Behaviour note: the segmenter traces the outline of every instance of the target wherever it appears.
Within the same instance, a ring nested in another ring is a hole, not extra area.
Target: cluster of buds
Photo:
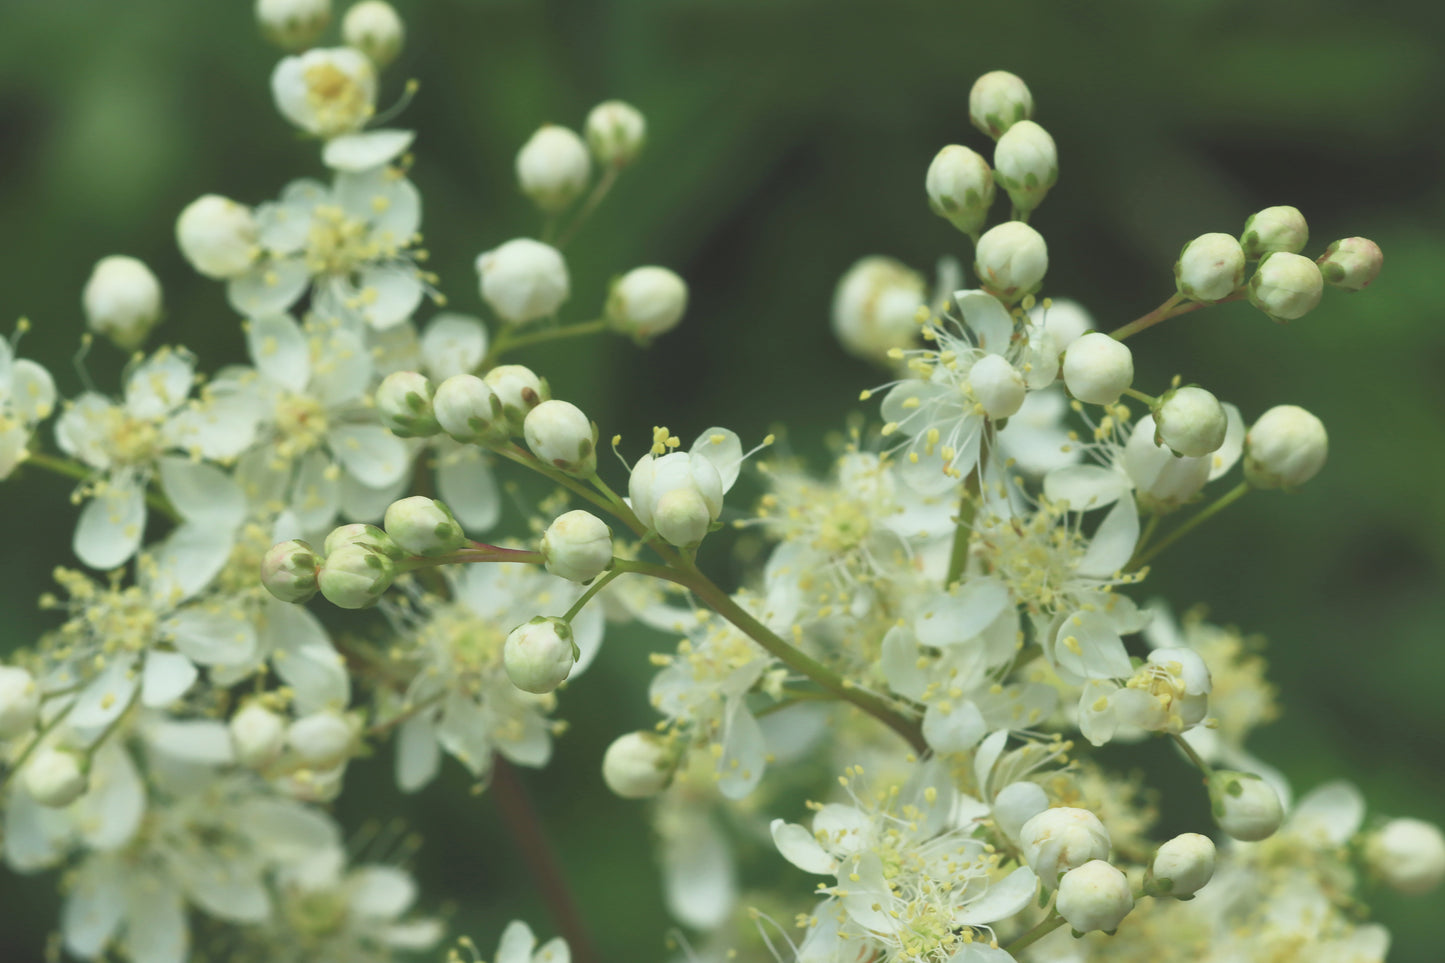
[[[640,153],[645,141],[646,126],[644,116],[632,106],[621,101],[609,101],[598,105],[590,112],[584,127],[585,139],[569,128],[554,124],[547,124],[538,129],[518,152],[515,164],[517,180],[522,191],[546,215],[557,215],[564,212],[584,195],[592,181],[593,160],[610,173],[631,163]]]
[[[1043,810],[1025,822],[1018,833],[1023,859],[1048,889],[1057,889],[1056,910],[1077,933],[1100,931],[1112,933],[1134,907],[1133,893],[1124,872],[1109,862],[1111,839],[1107,830],[1095,814],[1088,810],[1069,807],[1056,807]]]

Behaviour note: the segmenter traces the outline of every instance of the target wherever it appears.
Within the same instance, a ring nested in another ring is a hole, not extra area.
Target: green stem
[[[980,492],[982,467],[988,456],[989,448],[986,436],[981,443],[978,465],[969,473],[960,500],[960,505],[951,549],[948,569],[944,584],[945,589],[954,584],[962,575],[967,562],[969,545],[972,533],[972,524],[977,507],[978,496]]]
[[[1124,394],[1129,396],[1146,404],[1152,409],[1158,405],[1158,399],[1152,396],[1132,388],[1126,388]]]
[[[482,364],[482,369],[487,370],[494,366],[503,354],[517,349],[551,341],[603,332],[608,328],[608,320],[601,318],[565,326],[550,328],[520,335],[511,335],[511,327],[503,328],[494,342]]]
[[[94,478],[98,475],[95,470],[73,460],[51,455],[44,452],[29,452],[22,464],[29,464],[48,471],[84,482]],[[178,522],[182,519],[176,510],[162,494],[148,487],[145,496],[146,506],[164,515],[172,521]]]
[[[1145,550],[1156,531],[1160,522],[1161,516],[1157,514],[1151,514],[1146,522],[1136,547],[1135,554],[1137,555]]]
[[[834,701],[837,697],[830,692],[820,691],[789,689],[783,689],[784,698],[765,707],[754,713],[755,717],[760,718],[799,704],[814,702]]]
[[[1246,286],[1241,286],[1228,296],[1213,302],[1189,301],[1184,295],[1177,293],[1154,310],[1111,332],[1110,336],[1117,340],[1121,341],[1162,321],[1188,313],[1213,304],[1238,300],[1246,296],[1247,290]]]
[[[1197,768],[1207,777],[1211,775],[1213,771],[1211,766],[1197,753],[1181,735],[1172,733],[1171,738],[1196,768]]]
[[[1006,952],[1015,955],[1021,950],[1034,943],[1049,933],[1062,926],[1065,922],[1064,917],[1052,913],[1005,947]]]
[[[438,704],[444,699],[447,693],[443,692],[415,704],[408,706],[391,718],[382,722],[378,722],[367,728],[364,735],[369,738],[383,735],[429,708]]]
[[[1132,559],[1126,567],[1126,571],[1136,569],[1146,564],[1175,542],[1239,499],[1251,489],[1247,482],[1241,482],[1236,486],[1162,539],[1153,547]]]
[[[577,616],[589,601],[613,580],[622,574],[622,570],[614,567],[596,580],[562,617],[563,621],[569,623]]]
[[[33,738],[13,761],[4,775],[0,780],[0,788],[4,787],[11,777],[18,773],[29,758],[41,744],[57,727],[61,725],[78,703],[72,700],[71,704],[53,718],[40,727]]]
[[[516,463],[538,472],[587,501],[619,518],[640,537],[647,531],[634,514],[621,503],[614,504],[570,476],[546,465],[530,453],[514,444],[506,448],[492,448],[494,452]]]
[[[920,754],[929,750],[916,721],[902,714],[885,698],[858,688],[835,671],[788,643],[745,610],[686,559],[677,569],[617,558],[614,564],[618,570],[648,575],[683,585],[715,612],[738,628],[790,669],[806,677],[835,696],[854,705],[883,722],[905,739]]]
[[[559,250],[563,250],[609,193],[618,178],[621,168],[615,165],[609,165],[606,169],[582,207],[567,228],[563,230],[554,246]]]

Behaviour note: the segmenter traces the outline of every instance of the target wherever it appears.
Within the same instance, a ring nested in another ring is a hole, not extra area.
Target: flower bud
[[[560,252],[548,245],[531,239],[519,238],[507,242],[495,249],[479,256],[476,263],[482,296],[503,321],[513,324],[522,324],[552,315],[569,297],[570,283],[566,264]]]
[[[32,731],[38,718],[41,702],[41,692],[31,673],[20,667],[0,665],[0,740],[11,739]]]
[[[228,726],[232,746],[237,760],[241,765],[254,769],[260,769],[269,765],[278,758],[287,741],[287,727],[283,717],[254,701],[247,704],[233,715]]]
[[[675,273],[663,267],[646,266],[631,270],[613,283],[605,308],[605,315],[612,328],[639,341],[645,341],[668,331],[678,324],[687,308],[688,285]]]
[[[1377,277],[1382,267],[1383,257],[1381,250],[1373,241],[1362,237],[1351,237],[1332,242],[1317,262],[1326,283],[1351,292],[1362,290]]]
[[[974,396],[990,419],[997,421],[1010,417],[1022,407],[1028,390],[1023,377],[1002,355],[987,354],[976,362],[970,370],[969,379]]]
[[[1328,450],[1328,437],[1322,422],[1305,409],[1291,405],[1281,405],[1267,410],[1251,427],[1245,437],[1244,470],[1246,480],[1257,489],[1294,489],[1313,478],[1324,465]]]
[[[1268,838],[1278,830],[1283,818],[1283,810],[1278,795],[1270,785],[1257,775],[1220,769],[1209,776],[1208,785],[1213,815],[1223,831],[1236,840],[1254,842]]]
[[[1174,269],[1177,290],[1181,295],[1194,301],[1213,303],[1228,297],[1243,283],[1246,257],[1239,241],[1230,235],[1219,233],[1206,233],[1190,241],[1183,249]]]
[[[499,443],[506,440],[508,431],[500,400],[480,377],[469,374],[458,374],[444,380],[437,388],[432,399],[433,415],[442,429],[452,438],[463,443]]]
[[[486,373],[483,380],[499,401],[511,435],[522,435],[527,414],[542,402],[551,399],[549,384],[523,365],[500,365]]]
[[[603,778],[609,789],[622,798],[635,799],[647,798],[661,792],[670,781],[674,759],[660,737],[650,732],[638,731],[625,734],[613,741],[604,754],[602,765]]]
[[[597,105],[588,115],[584,129],[587,142],[595,159],[601,164],[619,167],[632,163],[640,153],[645,143],[646,125],[643,115],[632,105],[618,100],[610,100]]]
[[[1046,273],[1048,265],[1047,247],[1042,235],[1024,222],[1010,221],[996,226],[983,234],[975,249],[975,271],[983,288],[1006,302],[1012,302],[1038,290]]]
[[[328,535],[323,544],[323,554],[330,555],[344,547],[355,545],[377,552],[393,560],[400,560],[408,554],[384,531],[375,525],[363,523],[350,523],[335,528]]]
[[[1317,306],[1322,296],[1323,278],[1319,266],[1305,256],[1285,252],[1278,252],[1264,255],[1249,283],[1249,301],[1278,323],[1298,319]]]
[[[571,626],[562,619],[538,616],[512,630],[505,639],[503,655],[504,668],[509,678],[518,688],[531,693],[542,694],[551,692],[566,679],[576,662],[577,654]]]
[[[352,718],[333,711],[323,710],[299,718],[292,722],[286,732],[286,743],[307,766],[316,769],[330,769],[347,760],[352,754],[358,733],[357,725]]]
[[[994,177],[986,159],[966,146],[950,145],[944,147],[934,158],[927,171],[925,186],[931,209],[967,235],[976,236],[983,227],[995,193]]]
[[[89,329],[109,339],[125,351],[132,351],[140,345],[160,318],[162,293],[158,279],[142,261],[128,256],[116,255],[100,259],[85,286],[82,299]]]
[[[1023,858],[1048,888],[1054,886],[1061,875],[1092,860],[1104,860],[1108,857],[1111,844],[1109,833],[1095,814],[1087,810],[1068,807],[1057,807],[1044,810],[1024,823],[1019,833]]]
[[[587,148],[580,137],[569,128],[548,124],[538,129],[520,150],[516,157],[515,168],[521,190],[545,213],[556,214],[570,206],[586,190],[591,174],[591,164]]]
[[[1153,412],[1156,428],[1155,441],[1168,446],[1177,456],[1200,457],[1216,452],[1223,444],[1227,426],[1227,417],[1224,407],[1212,393],[1196,386],[1185,386],[1165,392]]]
[[[1297,208],[1290,206],[1275,206],[1260,211],[1248,217],[1240,239],[1244,253],[1251,260],[1260,258],[1267,253],[1278,252],[1299,253],[1308,242],[1308,228],[1304,217]]]
[[[1133,371],[1132,353],[1126,345],[1101,332],[1091,332],[1076,339],[1065,352],[1062,368],[1063,377],[1068,391],[1079,400],[1091,404],[1104,405],[1113,404],[1132,383]]]
[[[1434,824],[1412,818],[1398,818],[1390,821],[1365,840],[1365,858],[1371,869],[1391,888],[1409,895],[1421,895],[1434,890],[1445,877],[1445,837]]]
[[[360,544],[349,544],[327,554],[318,576],[318,583],[321,594],[338,607],[356,609],[374,605],[392,584],[396,574],[396,563],[387,556]]]
[[[663,456],[644,455],[634,466],[629,481],[629,493],[634,511],[642,522],[675,547],[689,547],[700,542],[720,513],[722,504],[723,484],[716,467],[701,454],[674,452]]]
[[[579,583],[589,582],[607,568],[612,562],[612,542],[610,529],[600,518],[584,510],[571,510],[555,519],[542,536],[540,547],[546,569],[554,575]]]
[[[997,139],[1017,122],[1030,118],[1034,108],[1032,96],[1022,79],[1012,73],[1000,70],[987,73],[978,78],[970,91],[969,100],[970,117],[974,126],[986,134]]]
[[[376,409],[383,424],[394,434],[401,438],[424,437],[436,434],[440,427],[434,415],[432,386],[426,376],[414,371],[396,371],[386,376],[377,388],[374,399]]]
[[[839,281],[832,304],[832,328],[843,347],[852,354],[869,360],[884,361],[890,349],[907,347],[915,341],[920,331],[918,313],[928,302],[927,285],[922,276],[894,259],[878,256],[870,256],[857,261]]]
[[[368,56],[377,68],[384,68],[396,59],[403,46],[405,34],[404,24],[394,7],[383,0],[361,0],[348,10],[342,21],[342,36],[346,45],[358,49]]]
[[[596,430],[582,411],[571,403],[559,400],[549,400],[543,402],[526,415],[524,422],[524,437],[529,448],[542,462],[569,474],[586,478],[596,472]]]
[[[293,124],[312,135],[328,138],[356,131],[373,116],[376,91],[375,67],[363,53],[348,47],[312,49],[301,55],[284,58],[273,71],[271,82],[273,97],[281,114]]]
[[[1139,420],[1125,445],[1122,465],[1135,487],[1139,506],[1145,513],[1164,514],[1174,511],[1194,498],[1208,482],[1212,460],[1206,457],[1199,458],[1179,457],[1159,443],[1153,417],[1148,414]]]
[[[1133,908],[1134,901],[1128,878],[1120,869],[1101,859],[1095,859],[1067,872],[1059,882],[1058,898],[1055,907],[1057,911],[1069,924],[1075,932],[1082,933],[1094,931],[1113,932]]]
[[[269,41],[288,51],[300,51],[312,46],[323,34],[331,18],[331,0],[257,0],[255,12],[263,34]]]
[[[1053,138],[1042,127],[1030,120],[1021,120],[1009,128],[998,140],[994,153],[995,175],[998,182],[1008,193],[1014,208],[1021,212],[1029,212],[1037,208],[1056,181],[1058,174],[1057,151]]]
[[[64,808],[76,800],[89,788],[89,779],[86,762],[80,754],[72,751],[43,746],[35,752],[23,769],[25,788],[36,802],[49,808]]]
[[[179,215],[176,225],[176,239],[182,254],[199,273],[214,279],[222,280],[235,278],[249,270],[257,254],[259,229],[249,208],[223,196],[208,193],[190,203]]]
[[[657,500],[653,512],[653,524],[660,536],[670,544],[679,547],[689,547],[698,544],[707,533],[714,520],[701,494],[692,488],[681,488],[664,494]]]
[[[441,556],[462,548],[468,541],[459,523],[444,503],[424,496],[411,496],[393,502],[385,511],[384,524],[386,532],[399,546],[410,554],[428,557]]]
[[[315,596],[318,586],[318,574],[321,562],[310,545],[305,541],[294,539],[275,544],[264,556],[261,567],[261,580],[264,587],[277,599],[290,603],[303,603]]]
[[[1210,837],[1195,833],[1185,833],[1168,840],[1158,848],[1151,863],[1145,886],[1146,891],[1152,894],[1188,900],[1211,880],[1215,870],[1216,848]]]

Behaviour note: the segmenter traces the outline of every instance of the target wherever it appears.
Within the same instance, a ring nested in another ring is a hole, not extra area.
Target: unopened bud
[[[1113,404],[1132,383],[1134,371],[1131,351],[1126,345],[1101,332],[1091,332],[1076,339],[1065,352],[1062,368],[1063,377],[1068,391],[1077,399],[1090,404],[1105,405]]]
[[[645,117],[634,107],[624,101],[610,100],[597,105],[589,114],[585,123],[585,137],[594,157],[601,164],[619,167],[632,163],[640,153],[645,143],[646,133]]]
[[[512,630],[505,639],[503,655],[504,668],[509,678],[518,688],[531,693],[542,694],[551,692],[566,679],[576,662],[577,654],[571,626],[562,619],[538,616]]]
[[[1283,818],[1283,810],[1277,793],[1266,781],[1254,774],[1220,770],[1209,775],[1208,784],[1212,810],[1217,823],[1224,832],[1236,840],[1254,842],[1268,838],[1278,830]]]
[[[20,667],[0,665],[0,740],[11,739],[29,732],[33,729],[38,718],[41,702],[41,692],[31,673]]]
[[[584,510],[572,510],[556,518],[542,536],[540,547],[546,569],[553,574],[571,581],[582,583],[590,582],[611,564],[613,555],[610,529],[600,518]]]
[[[269,41],[288,51],[300,51],[312,46],[323,34],[331,19],[331,0],[257,0],[255,12],[263,34]]]
[[[1305,246],[1308,240],[1308,227],[1303,215],[1297,208],[1290,206],[1275,206],[1259,211],[1248,218],[1241,236],[1242,247],[1248,259],[1257,259],[1268,253],[1277,252],[1299,253]]]
[[[329,533],[323,544],[323,555],[329,555],[347,546],[359,546],[386,556],[393,560],[399,560],[407,554],[389,535],[378,526],[365,523],[350,523],[337,527]]]
[[[543,402],[526,415],[524,423],[524,437],[529,448],[538,459],[549,466],[575,476],[588,477],[596,472],[596,429],[581,410],[569,402],[558,400],[549,400]]]
[[[1323,468],[1328,452],[1328,435],[1321,421],[1305,409],[1291,405],[1281,405],[1267,410],[1251,427],[1245,437],[1244,470],[1246,479],[1253,487],[1264,489],[1295,489],[1312,478]]]
[[[278,758],[287,741],[287,729],[285,721],[279,714],[268,709],[256,702],[250,702],[233,715],[228,726],[232,746],[237,760],[241,765],[254,769],[260,769],[269,765]]]
[[[551,246],[532,239],[521,238],[512,240],[478,257],[476,264],[480,277],[480,290],[483,297],[500,318],[507,323],[522,324],[553,315],[567,299],[570,293],[570,282],[566,264],[561,253]]]
[[[1391,888],[1409,895],[1421,895],[1436,889],[1445,877],[1445,837],[1436,825],[1414,818],[1395,818],[1368,836],[1365,843],[1365,858],[1371,869]]]
[[[674,272],[662,267],[646,266],[633,269],[613,283],[605,308],[605,315],[612,328],[639,341],[646,341],[670,330],[679,323],[686,309],[688,298],[687,284]]]
[[[1315,262],[1301,255],[1284,252],[1265,254],[1249,283],[1249,299],[1252,304],[1276,321],[1287,322],[1301,317],[1317,306],[1321,298],[1324,283],[1320,268]]]
[[[1185,386],[1168,391],[1162,396],[1153,412],[1156,428],[1156,442],[1168,446],[1177,456],[1200,457],[1216,452],[1223,444],[1227,428],[1227,417],[1224,407],[1211,392],[1196,386]]]
[[[1009,72],[1000,70],[987,73],[978,78],[970,91],[969,100],[970,119],[977,129],[996,139],[1018,122],[1032,117],[1034,106],[1031,93],[1021,78]]]
[[[1113,933],[1135,905],[1129,880],[1120,869],[1101,859],[1095,859],[1067,872],[1060,881],[1056,909],[1076,933],[1084,933],[1094,931]]]
[[[264,587],[277,599],[290,603],[303,603],[314,597],[318,588],[318,574],[321,562],[310,545],[305,541],[294,539],[275,544],[264,556],[261,567],[261,580]]]
[[[358,544],[343,546],[334,552],[328,553],[318,574],[318,583],[321,594],[338,607],[352,609],[363,608],[376,603],[392,584],[396,574],[396,563],[381,553]]]
[[[894,259],[871,255],[856,262],[840,280],[833,299],[831,320],[834,333],[846,350],[859,357],[882,362],[892,348],[907,348],[917,339],[920,329],[918,318],[919,309],[928,303],[927,286],[923,276]]]
[[[958,144],[944,147],[934,158],[927,171],[925,185],[931,209],[967,235],[976,236],[983,227],[995,193],[994,176],[986,160],[970,148]]]
[[[1168,840],[1158,848],[1151,863],[1145,885],[1146,892],[1183,900],[1191,898],[1211,880],[1215,871],[1216,847],[1209,837],[1195,833],[1185,833]]]
[[[1038,290],[1047,271],[1048,263],[1047,247],[1043,237],[1030,226],[1020,221],[1010,221],[996,226],[983,234],[978,243],[975,254],[975,269],[978,279],[985,289],[1006,302],[1012,302]]]
[[[969,373],[969,380],[974,396],[990,419],[998,421],[1008,418],[1019,411],[1023,404],[1027,393],[1025,380],[1018,370],[1001,355],[987,354],[975,363]]]
[[[460,524],[443,502],[423,496],[411,496],[393,502],[386,510],[384,520],[385,530],[398,545],[410,554],[428,557],[442,556],[457,550],[468,543]]]
[[[436,434],[440,427],[433,411],[433,393],[429,378],[415,371],[396,371],[386,376],[377,388],[374,399],[377,412],[383,424],[394,434],[401,438],[424,437]]]
[[[236,278],[249,270],[258,252],[258,226],[250,209],[228,198],[214,194],[207,194],[190,203],[179,215],[176,226],[176,239],[182,254],[200,274],[220,280]]]
[[[458,374],[444,380],[437,388],[432,399],[433,415],[442,429],[452,438],[463,443],[485,443],[506,441],[508,431],[501,403],[483,379],[471,374]]]
[[[1137,422],[1125,446],[1122,466],[1133,483],[1140,509],[1151,514],[1164,514],[1174,511],[1194,498],[1208,481],[1212,463],[1209,458],[1178,457],[1157,441],[1157,432],[1152,415],[1146,415]]]
[[[671,780],[674,759],[660,737],[651,732],[639,731],[625,734],[613,741],[604,754],[602,768],[604,782],[618,796],[630,799],[646,798],[661,792]]]
[[[140,345],[160,318],[162,293],[158,279],[144,263],[133,257],[114,255],[102,259],[96,264],[83,292],[83,303],[89,329],[107,338],[124,350],[131,351]]]
[[[1069,807],[1057,807],[1044,810],[1025,822],[1020,831],[1020,843],[1024,860],[1047,887],[1055,886],[1061,874],[1092,860],[1107,859],[1111,845],[1109,833],[1095,814],[1088,810]]]
[[[285,741],[305,764],[315,769],[329,769],[342,763],[352,755],[359,729],[354,719],[336,712],[323,710],[297,719],[288,727]]]
[[[538,405],[551,398],[549,384],[523,365],[500,365],[487,372],[483,379],[498,400],[512,435],[522,435],[526,416]]]
[[[698,544],[710,529],[713,517],[702,495],[694,488],[681,488],[664,493],[656,502],[653,512],[653,524],[659,535],[667,542],[677,547],[689,547]]]
[[[999,139],[994,151],[995,175],[998,182],[1008,193],[1014,208],[1020,212],[1028,212],[1037,208],[1057,180],[1058,172],[1057,150],[1053,138],[1041,126],[1030,120],[1021,120],[1009,128]]]
[[[1192,240],[1184,247],[1174,269],[1177,290],[1181,295],[1195,301],[1213,303],[1228,297],[1243,283],[1246,258],[1239,241],[1231,235],[1220,233],[1206,233]]]
[[[384,68],[395,60],[403,46],[405,34],[404,24],[394,7],[383,0],[361,0],[348,10],[342,20],[342,37],[346,44],[361,51],[368,56],[377,68]]]
[[[52,808],[63,808],[77,800],[89,787],[89,778],[84,758],[76,752],[48,747],[39,748],[26,764],[24,770],[24,780],[25,788],[35,801],[44,806]]]
[[[586,145],[576,133],[565,127],[550,124],[540,127],[518,152],[515,164],[517,178],[522,191],[545,213],[554,214],[566,209],[586,190],[591,174],[591,163]]]
[[[1382,267],[1383,257],[1381,250],[1376,243],[1364,237],[1351,237],[1332,242],[1317,262],[1325,283],[1352,292],[1361,290],[1370,284],[1378,275]]]

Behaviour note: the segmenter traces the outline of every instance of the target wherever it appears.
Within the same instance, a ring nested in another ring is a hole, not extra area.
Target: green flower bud
[[[385,512],[384,523],[386,532],[398,546],[414,556],[434,557],[448,554],[463,547],[468,541],[460,524],[443,502],[423,496],[413,496],[393,502]]]

